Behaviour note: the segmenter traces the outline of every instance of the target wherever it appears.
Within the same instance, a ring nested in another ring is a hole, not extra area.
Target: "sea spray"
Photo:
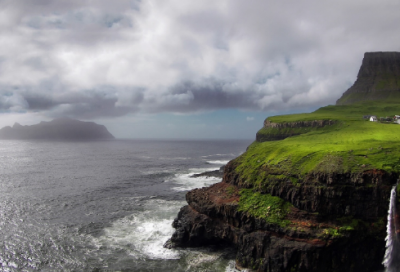
[[[391,191],[390,203],[389,206],[387,222],[387,229],[386,246],[386,250],[384,258],[383,263],[386,269],[386,272],[396,272],[400,271],[400,265],[399,258],[396,257],[400,251],[399,240],[398,241],[397,230],[398,228],[396,220],[397,215],[396,204],[397,197],[396,190],[396,186],[394,186]]]

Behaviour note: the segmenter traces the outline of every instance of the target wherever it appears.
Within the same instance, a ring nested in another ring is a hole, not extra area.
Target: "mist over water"
[[[208,271],[233,271],[233,253],[228,249],[198,249],[168,250],[161,247],[174,231],[170,225],[181,207],[186,204],[184,196],[188,190],[220,182],[218,178],[190,178],[192,174],[218,169],[222,164],[244,152],[251,141],[172,141],[118,140],[114,141],[77,143],[66,142],[1,141],[0,150],[0,271]]]

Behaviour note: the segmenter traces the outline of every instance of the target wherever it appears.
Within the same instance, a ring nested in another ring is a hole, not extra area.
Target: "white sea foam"
[[[208,269],[214,270],[218,267],[224,269],[225,272],[240,272],[234,268],[234,260],[228,260],[224,257],[227,251],[215,251],[211,252],[205,249],[167,249],[163,248],[163,244],[171,237],[174,231],[171,225],[179,210],[186,203],[182,201],[168,201],[157,199],[145,200],[142,207],[142,211],[118,220],[109,227],[104,229],[104,234],[97,238],[92,238],[94,243],[97,247],[97,251],[102,251],[106,256],[108,252],[123,251],[135,259],[179,259],[183,260],[182,265],[186,266],[186,271],[208,271]]]
[[[217,157],[226,156],[235,157],[236,155],[232,153],[228,154],[218,154],[208,155],[202,156],[203,158],[212,157]]]
[[[224,165],[228,163],[230,161],[228,160],[215,160],[211,161],[207,161],[208,164],[215,164]]]
[[[108,248],[114,250],[124,250],[130,255],[136,258],[146,257],[152,259],[178,259],[180,256],[177,250],[166,249],[162,246],[171,236],[174,230],[171,224],[178,211],[181,206],[185,205],[185,202],[179,201],[168,201],[157,199],[151,199],[144,203],[142,212],[137,212],[133,215],[128,216],[118,220],[112,224],[112,226],[104,229],[104,235],[98,238],[94,238],[95,242],[99,248]]]
[[[235,261],[232,259],[227,259],[229,253],[229,258],[232,257],[232,251],[229,249],[220,250],[216,251],[209,251],[204,248],[200,248],[198,249],[189,249],[183,251],[182,258],[185,262],[186,267],[185,271],[214,271],[237,272],[241,272],[235,268]]]
[[[230,260],[228,263],[228,264],[225,269],[225,272],[240,272],[241,270],[236,269],[235,264],[235,260]]]
[[[176,174],[174,178],[170,179],[169,182],[173,182],[179,186],[171,188],[174,190],[177,191],[185,191],[203,187],[209,186],[216,183],[221,181],[221,178],[211,177],[191,177],[197,172],[192,172],[188,174]],[[207,170],[205,171],[209,171],[211,170]]]
[[[188,157],[160,157],[157,159],[162,160],[175,161],[184,160],[188,160],[192,158]]]

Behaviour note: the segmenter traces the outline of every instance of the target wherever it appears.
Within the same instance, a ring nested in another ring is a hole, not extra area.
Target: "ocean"
[[[193,174],[217,169],[245,151],[251,140],[122,140],[91,142],[67,142],[11,141],[2,140],[0,147],[0,271],[209,271],[234,271],[234,253],[233,249],[216,247],[180,249],[166,249],[162,246],[173,233],[172,222],[182,206],[186,205],[185,194],[189,190],[210,185],[222,179],[211,177],[191,178]]]

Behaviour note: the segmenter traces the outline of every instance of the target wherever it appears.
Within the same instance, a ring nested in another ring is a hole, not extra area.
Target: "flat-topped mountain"
[[[28,126],[23,126],[16,122],[12,127],[8,126],[0,129],[0,139],[33,140],[86,140],[103,140],[114,139],[114,136],[109,132],[105,126],[97,124],[93,122],[86,122],[68,118],[60,118],[47,122],[40,122],[39,124]]]
[[[348,89],[336,103],[338,105],[345,105],[363,101],[386,100],[400,100],[400,52],[368,52],[364,54],[363,61],[358,74],[356,82]]]

